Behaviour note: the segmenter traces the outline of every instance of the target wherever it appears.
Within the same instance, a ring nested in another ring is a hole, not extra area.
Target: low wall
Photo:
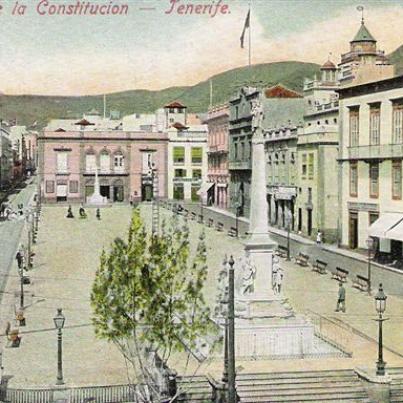
[[[320,259],[328,264],[327,269],[332,272],[336,272],[336,267],[340,267],[348,271],[350,280],[354,280],[357,274],[366,277],[368,272],[368,262],[366,257],[351,251],[338,248],[332,245],[322,245],[318,246],[315,242],[292,233],[290,235],[290,252],[291,256],[296,256],[300,252],[304,253],[310,256],[310,264],[316,259]],[[235,215],[229,212],[211,207],[201,206],[200,203],[188,203],[169,200],[166,200],[161,202],[164,207],[173,210],[179,205],[190,214],[194,213],[198,221],[203,214],[203,222],[207,225],[208,221],[212,220],[214,229],[218,223],[222,223],[224,235],[232,228],[236,228],[236,219]],[[371,279],[373,292],[378,289],[378,284],[382,283],[386,293],[390,295],[396,295],[403,296],[403,271],[371,262]],[[276,228],[270,227],[270,232],[273,239],[280,245],[286,247],[287,245],[287,232]],[[249,220],[243,217],[238,217],[238,223],[239,235],[241,238],[246,235],[249,228]]]

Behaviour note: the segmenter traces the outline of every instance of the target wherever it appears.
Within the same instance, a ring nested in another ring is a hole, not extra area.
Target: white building
[[[13,156],[12,145],[10,137],[10,133],[4,128],[1,125],[1,120],[0,123],[0,190],[12,183],[13,175]]]
[[[377,259],[385,263],[402,259],[403,223],[402,179],[403,139],[403,76],[339,89],[340,117],[340,151],[339,194],[341,198],[339,207],[342,227],[342,244],[353,248],[367,248],[367,240],[369,236],[376,240]]]
[[[168,198],[179,200],[197,201],[199,200],[202,183],[207,182],[207,125],[200,125],[188,127],[179,122],[175,122],[168,130]]]

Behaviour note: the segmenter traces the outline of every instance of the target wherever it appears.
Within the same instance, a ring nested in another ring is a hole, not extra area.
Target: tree
[[[195,349],[199,340],[208,334],[212,329],[209,310],[203,296],[203,287],[207,277],[206,250],[203,232],[200,236],[196,251],[191,252],[189,242],[189,231],[186,224],[181,226],[175,217],[168,226],[163,222],[160,235],[147,233],[141,218],[139,209],[135,209],[132,216],[127,241],[117,238],[113,243],[109,252],[102,252],[91,295],[91,302],[93,310],[93,322],[97,336],[115,343],[120,349],[135,374],[137,383],[147,385],[139,390],[144,400],[154,402],[160,401],[167,392],[167,386],[162,379],[158,380],[158,373],[150,369],[150,357],[155,357],[153,364],[159,370],[167,369],[167,363],[171,353],[185,351],[189,353]]]

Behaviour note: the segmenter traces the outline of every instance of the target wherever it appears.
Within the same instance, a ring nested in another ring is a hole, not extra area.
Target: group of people
[[[15,220],[20,219],[24,217],[24,206],[22,203],[17,205],[17,209],[15,210],[9,205],[7,203],[3,203],[1,206],[0,211],[0,217],[4,220]]]
[[[79,215],[80,219],[85,219],[87,218],[87,214],[82,204],[79,209]],[[67,213],[66,218],[74,218],[74,216],[71,204],[70,206],[69,204]],[[96,217],[99,221],[101,219],[101,215],[100,210],[98,207],[96,210]]]

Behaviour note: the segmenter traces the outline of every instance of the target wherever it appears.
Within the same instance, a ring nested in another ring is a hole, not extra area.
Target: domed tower
[[[389,63],[384,51],[377,50],[377,42],[376,40],[365,25],[364,18],[362,18],[360,28],[353,39],[350,43],[350,52],[341,55],[341,63],[339,64],[340,76],[339,78],[342,85],[351,84],[356,84],[389,78],[394,76],[394,66]]]
[[[321,73],[321,79],[323,83],[332,83],[336,81],[337,79],[337,68],[335,64],[329,60],[328,60],[320,67]]]

